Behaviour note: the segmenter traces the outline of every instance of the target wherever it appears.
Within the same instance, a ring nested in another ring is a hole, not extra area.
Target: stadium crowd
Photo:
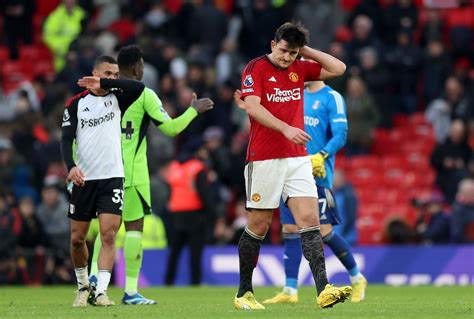
[[[62,1],[6,0],[0,3],[1,25],[0,72],[0,282],[50,283],[71,281],[68,241],[69,229],[67,195],[64,181],[67,173],[61,160],[59,144],[62,113],[67,98],[83,90],[75,83],[80,77],[90,74],[95,57],[100,54],[116,55],[121,47],[128,44],[140,44],[145,56],[144,84],[157,92],[169,116],[176,117],[188,107],[195,91],[199,97],[211,97],[215,102],[214,110],[201,115],[177,138],[168,138],[154,128],[149,129],[148,151],[152,184],[153,212],[164,222],[167,236],[174,236],[168,208],[170,188],[167,179],[170,162],[191,144],[201,150],[199,158],[206,163],[210,185],[208,193],[213,205],[205,220],[205,243],[210,244],[235,244],[246,224],[244,179],[242,175],[249,132],[249,123],[246,113],[233,105],[233,91],[240,87],[242,67],[252,58],[267,53],[275,29],[285,21],[299,20],[310,30],[310,46],[326,51],[344,61],[348,67],[344,75],[327,83],[346,98],[349,132],[347,146],[340,155],[341,171],[354,186],[341,181],[339,199],[359,197],[357,213],[363,213],[374,198],[364,199],[359,176],[350,170],[365,169],[354,164],[362,158],[386,158],[389,151],[403,161],[412,154],[417,155],[435,177],[419,192],[397,183],[397,205],[410,208],[410,214],[377,219],[377,227],[383,227],[383,241],[397,243],[442,243],[474,241],[474,2],[469,0],[253,0],[178,1],[156,0],[66,0]],[[375,226],[363,227],[366,220],[349,216],[349,242],[357,244],[355,231],[372,233]],[[402,134],[395,149],[387,150],[394,132],[407,131],[408,127],[421,131],[425,139],[418,144],[407,134]],[[279,225],[275,222],[267,243],[279,243]],[[369,179],[369,190],[379,187],[379,179]],[[389,213],[382,210],[377,214],[387,217]],[[46,267],[34,267],[39,262]],[[359,239],[359,244],[370,243]]]

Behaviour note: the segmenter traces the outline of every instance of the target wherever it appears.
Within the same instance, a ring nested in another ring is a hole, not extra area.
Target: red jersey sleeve
[[[261,97],[262,95],[262,83],[261,79],[262,67],[260,62],[259,64],[260,57],[249,62],[245,68],[242,77],[241,93],[242,92],[241,98],[243,99],[247,96],[255,95]]]
[[[305,81],[315,81],[320,80],[320,75],[322,67],[321,66],[318,62],[308,61],[300,61],[303,63],[303,67],[305,71]]]

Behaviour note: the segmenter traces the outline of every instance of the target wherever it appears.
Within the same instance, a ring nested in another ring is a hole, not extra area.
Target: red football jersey
[[[304,115],[303,98],[304,82],[319,80],[321,65],[315,62],[296,60],[286,69],[279,69],[264,55],[249,62],[242,75],[242,100],[247,96],[255,95],[261,98],[261,104],[276,117],[292,126],[304,130]],[[298,145],[289,140],[281,133],[266,127],[250,117],[250,135],[246,161],[254,161],[281,158],[297,157],[307,155],[306,146]]]

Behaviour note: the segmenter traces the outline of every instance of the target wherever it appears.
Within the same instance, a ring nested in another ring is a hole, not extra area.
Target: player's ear
[[[271,49],[273,50],[274,49],[276,45],[276,41],[275,40],[271,40]]]

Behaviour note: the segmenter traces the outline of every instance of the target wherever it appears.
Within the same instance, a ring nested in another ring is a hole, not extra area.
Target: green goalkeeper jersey
[[[197,116],[197,112],[193,107],[189,107],[182,115],[174,119],[171,118],[163,108],[161,101],[155,92],[149,88],[145,88],[140,96],[127,110],[123,115],[121,123],[122,129],[122,148],[124,164],[125,178],[125,187],[150,184],[147,157],[147,145],[146,134],[151,120],[166,136],[175,136],[186,128],[189,123]]]

